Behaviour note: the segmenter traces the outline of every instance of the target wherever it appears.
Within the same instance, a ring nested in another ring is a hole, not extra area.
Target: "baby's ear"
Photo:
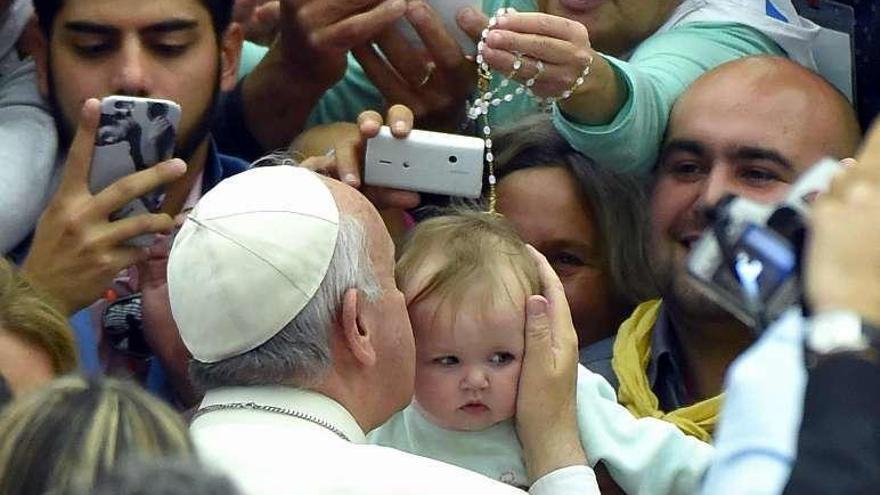
[[[357,289],[351,287],[343,294],[342,305],[339,320],[339,324],[345,344],[355,358],[365,366],[373,366],[376,361],[376,355],[372,341],[373,331],[361,316],[362,305],[361,295]]]

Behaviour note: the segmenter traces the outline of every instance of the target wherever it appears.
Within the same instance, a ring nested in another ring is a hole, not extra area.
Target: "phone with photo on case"
[[[97,193],[120,179],[172,158],[174,152],[176,135],[181,115],[180,106],[174,101],[126,96],[109,96],[101,100],[101,115],[96,135],[90,174],[90,191]],[[165,191],[158,189],[130,202],[111,215],[111,221],[159,210]],[[142,245],[149,243],[153,236],[142,236],[133,240],[131,244]]]

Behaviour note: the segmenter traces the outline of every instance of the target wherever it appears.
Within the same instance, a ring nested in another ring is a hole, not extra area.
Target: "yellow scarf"
[[[651,389],[646,372],[651,355],[650,346],[652,331],[661,307],[662,300],[652,300],[638,306],[631,317],[622,324],[614,343],[612,365],[620,383],[618,393],[619,401],[637,417],[654,417],[674,424],[685,433],[710,443],[719,412],[723,394],[668,413],[659,410],[659,401]]]

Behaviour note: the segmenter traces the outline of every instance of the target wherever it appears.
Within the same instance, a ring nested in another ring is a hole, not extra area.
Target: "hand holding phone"
[[[100,101],[90,98],[83,105],[76,134],[68,151],[60,183],[37,224],[30,250],[21,268],[22,274],[56,301],[60,310],[69,315],[97,300],[121,270],[143,260],[146,251],[126,244],[127,240],[146,234],[172,231],[175,221],[167,214],[147,214],[118,221],[110,221],[111,213],[118,210],[132,200],[180,178],[186,171],[186,165],[180,160],[169,160],[149,169],[122,178],[98,193],[89,192],[89,174],[100,115]]]

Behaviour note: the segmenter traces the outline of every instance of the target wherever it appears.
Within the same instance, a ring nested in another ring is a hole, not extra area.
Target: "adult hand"
[[[523,83],[534,77],[534,84],[531,89],[538,97],[558,97],[575,86],[578,79],[594,57],[586,27],[578,21],[543,13],[513,13],[499,16],[496,24],[489,32],[483,52],[485,62],[493,69],[504,74],[513,74],[513,78]],[[514,68],[517,59],[521,65],[519,69]],[[543,70],[539,70],[538,61],[543,65]],[[586,89],[581,84],[578,91]]]
[[[110,222],[110,214],[135,199],[182,176],[187,166],[179,159],[170,160],[123,178],[96,194],[89,192],[89,174],[100,107],[99,100],[90,99],[85,102],[81,113],[79,127],[71,145],[60,185],[38,222],[31,249],[22,267],[22,273],[34,284],[52,296],[66,314],[71,314],[98,299],[120,270],[144,260],[149,255],[145,249],[128,246],[125,241],[144,234],[170,232],[174,226],[173,218],[166,214],[146,214]]]
[[[858,163],[836,177],[828,192],[818,197],[814,206],[806,260],[806,288],[808,297],[816,312],[838,309],[854,311],[875,325],[880,325],[880,227],[876,220],[880,212],[880,126],[876,125],[858,158]]]
[[[526,465],[532,482],[552,471],[572,465],[585,465],[587,461],[579,436],[576,414],[576,390],[578,355],[577,338],[562,284],[545,257],[529,245],[530,251],[539,268],[544,296],[530,296],[527,302],[525,352],[518,391],[516,419],[518,435],[523,446]]]
[[[880,214],[880,125],[876,125],[858,159],[858,163],[837,177],[828,192],[817,198],[813,210],[813,216],[806,258],[806,288],[808,297],[815,311],[838,310],[849,310],[857,312],[866,320],[880,326],[880,234],[880,227],[876,220]]]
[[[328,87],[342,78],[346,69],[346,55],[354,47],[367,43],[396,20],[402,17],[406,10],[406,0],[280,0],[280,38],[278,46],[287,64],[304,72],[312,82]]]
[[[366,44],[381,31],[403,16],[406,10],[406,0],[281,0],[279,35],[268,53],[242,83],[243,113],[247,128],[264,150],[286,148],[303,129],[311,111],[326,91],[344,76],[347,66],[347,55],[352,47]]]
[[[280,0],[235,0],[233,11],[233,21],[241,25],[246,39],[252,42],[266,46],[271,45],[277,35],[280,23]]]
[[[300,165],[342,181],[351,186],[359,189],[374,205],[378,210],[391,209],[409,209],[418,206],[420,198],[418,193],[381,187],[369,186],[362,183],[364,157],[367,140],[376,136],[384,122],[380,114],[374,111],[366,111],[359,115],[358,124],[337,124],[308,131],[294,144],[295,152],[309,156]],[[386,120],[394,137],[405,140],[413,126],[413,114],[407,107],[400,105],[390,107]],[[328,156],[324,153],[328,150],[334,151]]]
[[[456,130],[463,117],[464,103],[475,88],[476,68],[465,56],[457,41],[446,29],[442,19],[424,0],[410,0],[405,17],[414,27],[425,45],[424,49],[412,47],[395,27],[382,31],[375,40],[378,50],[370,42],[356,47],[352,51],[367,75],[389,104],[401,104],[411,108],[420,125],[427,129],[442,130]]]
[[[572,95],[557,102],[562,111],[575,121],[591,125],[600,125],[610,123],[622,108],[628,97],[628,90],[605,58],[592,49],[587,28],[581,23],[562,17],[541,13],[513,13],[499,16],[496,24],[490,32],[483,52],[485,61],[491,68],[504,74],[513,74],[513,78],[524,84],[534,78],[532,92],[539,97],[562,97],[570,90]],[[517,70],[513,70],[518,53],[522,66]],[[584,69],[590,67],[589,75],[584,76]],[[538,60],[543,65],[543,71],[539,71]]]

